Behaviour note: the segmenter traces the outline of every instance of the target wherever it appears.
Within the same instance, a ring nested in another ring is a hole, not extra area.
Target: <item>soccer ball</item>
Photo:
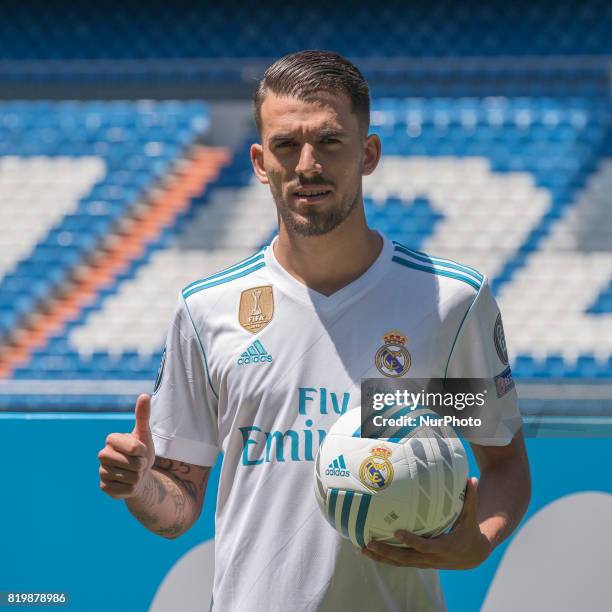
[[[452,427],[426,424],[428,417],[438,419],[439,415],[427,409],[416,409],[411,413],[413,425],[384,430],[381,439],[361,438],[361,409],[352,409],[343,414],[329,431],[320,448],[315,463],[315,494],[321,509],[330,525],[357,546],[363,547],[372,539],[400,546],[404,545],[393,536],[395,531],[403,529],[421,536],[434,537],[443,533],[453,525],[462,509],[468,475],[468,462],[465,448]]]

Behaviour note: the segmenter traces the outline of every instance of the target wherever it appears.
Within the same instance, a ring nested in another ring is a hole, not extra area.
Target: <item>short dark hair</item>
[[[306,50],[287,55],[278,60],[266,70],[253,97],[253,113],[258,132],[261,136],[261,107],[268,91],[281,95],[289,96],[304,100],[322,91],[334,93],[344,93],[350,99],[352,112],[356,114],[363,131],[367,134],[370,121],[370,98],[368,84],[357,67],[344,57],[334,52],[321,50]]]

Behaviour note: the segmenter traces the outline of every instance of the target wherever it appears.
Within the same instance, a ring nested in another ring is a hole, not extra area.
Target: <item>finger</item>
[[[468,479],[466,486],[464,503],[459,517],[456,524],[468,522],[469,523],[473,523],[477,514],[478,492],[477,494],[478,480],[475,476]]]
[[[399,530],[394,534],[397,539],[410,548],[422,553],[430,554],[436,552],[440,549],[440,544],[435,538],[426,538],[404,530]]]
[[[107,446],[98,453],[98,459],[102,463],[122,469],[134,472],[141,472],[146,466],[146,459],[142,457],[127,456],[115,450],[111,446]]]
[[[141,394],[137,400],[135,410],[135,426],[132,433],[143,443],[148,444],[151,438],[151,434],[149,425],[151,405],[150,400],[150,396],[146,394]]]
[[[387,562],[403,566],[431,567],[431,556],[412,550],[389,545],[379,542],[370,542],[366,549],[378,558],[383,559]],[[374,544],[373,548],[370,546]]]
[[[105,493],[116,499],[120,499],[128,497],[134,495],[134,489],[133,485],[125,483],[121,483],[113,481],[108,482],[101,480],[100,483],[100,489]]]
[[[99,469],[100,478],[106,482],[117,482],[131,484],[136,484],[140,478],[137,473],[125,470],[121,470],[112,466],[102,464]]]
[[[366,548],[362,549],[362,554],[368,558],[374,561],[398,567],[400,567],[400,564],[392,560],[378,554]]]
[[[146,457],[147,450],[145,445],[134,436],[134,435],[126,433],[112,433],[107,436],[106,440],[106,444],[123,454],[131,456],[135,456]]]

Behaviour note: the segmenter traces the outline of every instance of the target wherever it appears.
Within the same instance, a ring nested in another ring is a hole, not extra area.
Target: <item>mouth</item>
[[[331,190],[320,187],[316,187],[318,188],[301,189],[294,191],[293,194],[297,201],[301,203],[312,203],[321,201],[331,194]]]

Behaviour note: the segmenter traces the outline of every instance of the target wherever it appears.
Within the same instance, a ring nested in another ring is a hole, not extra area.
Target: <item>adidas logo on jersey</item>
[[[259,363],[263,364],[272,362],[273,360],[272,356],[267,352],[260,341],[257,340],[249,346],[245,352],[243,352],[237,362],[239,366],[255,363]]]
[[[333,476],[350,477],[350,471],[346,467],[345,461],[342,454],[335,459],[331,462],[325,472],[326,475]]]

